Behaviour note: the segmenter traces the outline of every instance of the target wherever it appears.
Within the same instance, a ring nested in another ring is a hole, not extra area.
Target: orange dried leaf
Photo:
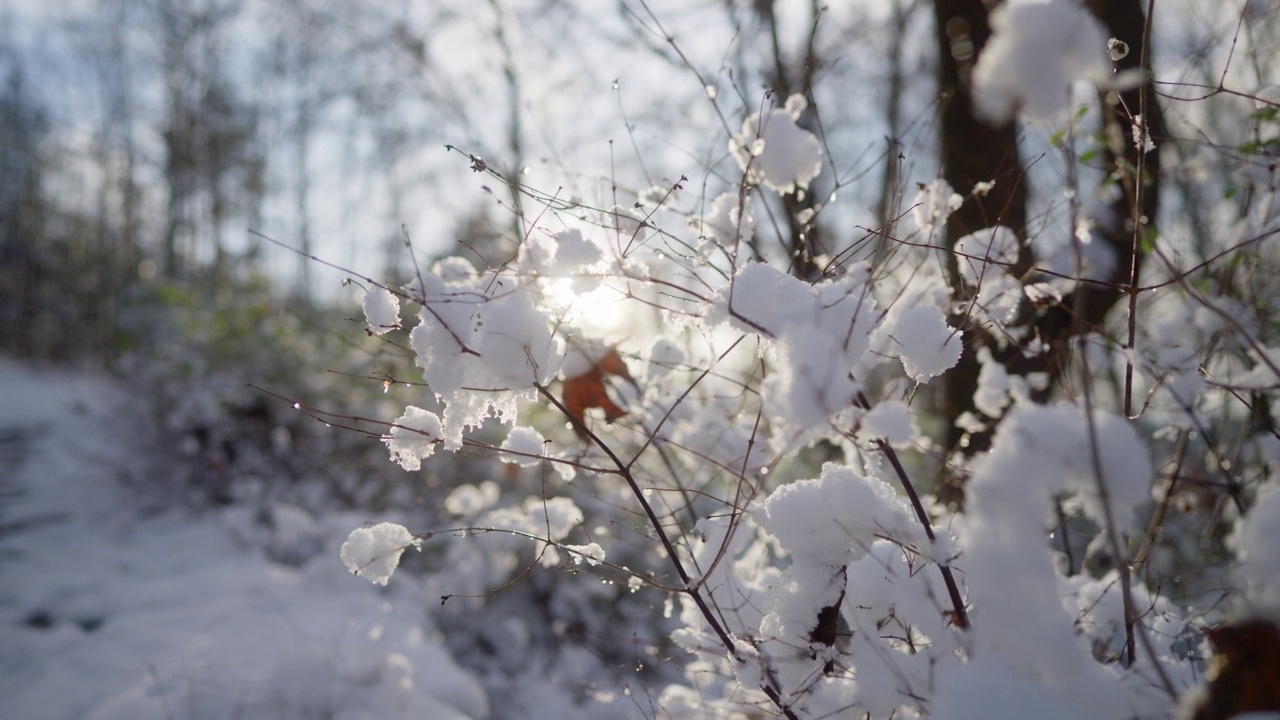
[[[611,422],[626,415],[626,411],[615,403],[608,395],[605,380],[605,375],[614,375],[623,378],[634,385],[635,383],[616,349],[610,348],[608,352],[584,373],[565,379],[562,401],[568,413],[575,421],[575,430],[581,438],[586,439],[585,420],[586,409],[599,408],[603,410],[607,420]]]
[[[606,354],[596,362],[596,366],[601,372],[605,374],[618,376],[626,380],[633,385],[637,384],[631,376],[624,362],[615,348],[610,348]]]
[[[1275,623],[1260,618],[1209,630],[1205,632],[1215,653],[1209,674],[1211,678],[1205,695],[1192,717],[1196,720],[1226,720],[1242,713],[1280,711],[1280,630]]]

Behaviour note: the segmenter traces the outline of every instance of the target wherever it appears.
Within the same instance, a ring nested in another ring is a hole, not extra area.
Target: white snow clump
[[[595,566],[601,564],[606,559],[606,552],[599,544],[594,542],[587,545],[563,545],[564,549],[568,551],[575,565],[581,565],[584,560],[591,566]]]
[[[364,293],[362,305],[367,325],[370,331],[377,335],[381,335],[399,326],[399,317],[400,305],[397,297],[384,287],[378,286],[372,286]]]
[[[1082,621],[1077,609],[1062,604],[1068,593],[1052,548],[1044,540],[1056,496],[1075,493],[1087,515],[1101,525],[1110,517],[1117,525],[1111,530],[1121,536],[1134,531],[1135,508],[1149,497],[1153,470],[1148,450],[1131,423],[1118,416],[1097,410],[1088,421],[1081,408],[1065,403],[1049,406],[1020,403],[1009,410],[993,438],[991,451],[976,460],[959,539],[971,604],[975,608],[972,662],[943,681],[937,707],[948,707],[977,684],[995,697],[1009,691],[1005,681],[1011,674],[1020,679],[1018,692],[1043,699],[1044,707],[1070,709],[1065,717],[1120,717],[1135,714],[1115,676],[1116,668],[1095,662],[1089,640],[1078,632]],[[1123,622],[1108,606],[1099,605],[1089,611],[1091,622]],[[1098,482],[1106,483],[1107,497],[1101,495]],[[969,717],[948,712],[943,717]]]
[[[726,192],[720,195],[713,201],[711,212],[695,220],[698,232],[700,252],[706,257],[710,249],[717,247],[732,248],[739,242],[750,242],[754,234],[755,219],[752,213],[752,201],[749,194],[741,196],[737,193]]]
[[[878,535],[913,537],[916,531],[909,512],[893,487],[879,479],[866,477],[847,465],[825,463],[819,478],[795,481],[781,486],[751,509],[752,516],[759,525],[773,536],[791,553],[794,562],[815,563],[835,570],[865,556]]]
[[[863,417],[862,424],[864,432],[872,437],[878,437],[895,446],[909,443],[915,439],[917,432],[911,418],[910,409],[904,402],[894,400],[880,402]]]
[[[784,108],[753,114],[744,121],[742,133],[730,138],[730,150],[747,176],[749,182],[763,185],[781,194],[807,189],[810,182],[820,174],[822,167],[822,147],[815,135],[795,124],[808,105],[803,96],[796,94],[787,99]]]
[[[866,284],[869,270],[865,264],[850,265],[839,278],[811,285],[765,263],[752,263],[744,266],[717,298],[705,320],[710,324],[726,321],[741,331],[758,333],[771,341],[763,347],[774,357],[773,369],[761,388],[767,414],[774,425],[775,440],[794,432],[790,440],[799,441],[812,432],[826,429],[829,417],[852,406],[860,388],[855,374],[868,362],[878,362],[878,358],[867,358],[871,334],[878,310]]]
[[[1267,611],[1274,614],[1276,619],[1280,622],[1280,543],[1275,542],[1275,529],[1280,526],[1280,487],[1273,483],[1259,491],[1257,499],[1232,538],[1232,542],[1239,550],[1240,563],[1236,571],[1245,588],[1245,596],[1253,611]]]
[[[1015,317],[1024,294],[1024,285],[1008,272],[1007,268],[1017,262],[1021,242],[1013,230],[1004,226],[996,226],[978,231],[960,238],[955,245],[959,273],[967,286],[978,289],[975,312],[980,319],[989,318],[1002,324],[1011,322]]]
[[[440,419],[435,413],[413,406],[408,406],[403,415],[396,419],[388,435],[381,438],[389,449],[392,461],[399,463],[406,471],[416,471],[420,469],[422,460],[432,455],[442,438],[442,428]]]
[[[545,451],[545,440],[541,434],[533,428],[519,426],[511,429],[507,437],[502,444],[500,449],[514,454],[504,457],[504,462],[511,463],[526,467],[537,465]]]
[[[1072,83],[1083,80],[1103,84],[1110,83],[1107,36],[1098,22],[1077,0],[1009,0],[991,14],[992,35],[973,69],[973,96],[976,113],[992,122],[999,123],[1009,120],[1017,111],[1034,120],[1050,120],[1067,106]]]
[[[939,178],[926,185],[921,185],[913,201],[911,213],[914,221],[922,234],[931,236],[943,226],[951,214],[963,206],[964,198],[955,192],[946,180]]]
[[[914,381],[923,383],[951,368],[959,361],[962,348],[962,332],[948,326],[945,319],[937,308],[926,304],[903,309],[898,316],[893,336],[895,342],[894,346],[906,372]]]
[[[366,578],[375,584],[386,585],[397,566],[404,551],[410,547],[420,548],[421,540],[413,536],[405,526],[388,522],[383,522],[368,528],[360,528],[353,531],[340,548],[340,557],[345,565],[352,573]]]
[[[423,302],[417,325],[410,333],[410,340],[425,382],[445,405],[440,433],[446,450],[460,449],[465,428],[480,426],[489,416],[511,423],[517,415],[517,400],[534,396],[534,385],[549,383],[559,369],[563,356],[563,340],[552,332],[550,316],[535,306],[534,294],[522,280],[508,276],[478,277],[470,264],[459,258],[450,258],[437,264],[434,273],[423,273],[421,286],[413,293]]]

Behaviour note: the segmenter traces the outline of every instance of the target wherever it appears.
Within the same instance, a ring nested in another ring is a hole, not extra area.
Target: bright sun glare
[[[614,339],[625,333],[628,311],[622,295],[611,288],[600,286],[586,292],[579,292],[575,287],[575,281],[571,277],[551,281],[549,288],[549,298],[555,307],[563,309],[565,320],[581,330],[589,336],[605,339]]]

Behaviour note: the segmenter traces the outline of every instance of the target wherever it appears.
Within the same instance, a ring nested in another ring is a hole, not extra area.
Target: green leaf
[[[1144,255],[1150,254],[1154,249],[1155,244],[1159,234],[1157,226],[1152,225],[1147,225],[1142,229],[1139,246],[1140,252]]]
[[[1258,109],[1251,113],[1250,118],[1262,122],[1273,122],[1280,119],[1280,108],[1268,106],[1268,107]]]

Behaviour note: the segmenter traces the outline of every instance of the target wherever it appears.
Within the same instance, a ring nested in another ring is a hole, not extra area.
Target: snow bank
[[[273,563],[253,544],[254,512],[242,507],[196,514],[178,509],[155,511],[157,481],[127,484],[120,479],[146,477],[143,423],[127,414],[120,390],[108,382],[74,374],[36,371],[0,359],[0,486],[5,498],[0,517],[9,531],[0,535],[0,623],[7,629],[0,647],[0,718],[82,718],[100,720],[173,717],[190,718],[481,718],[489,715],[489,702],[478,680],[454,664],[422,607],[428,591],[408,575],[378,594],[334,562],[337,542],[317,543],[317,551],[297,568]],[[346,513],[316,522],[295,508],[293,526],[311,524],[312,536],[338,539],[364,519]]]

